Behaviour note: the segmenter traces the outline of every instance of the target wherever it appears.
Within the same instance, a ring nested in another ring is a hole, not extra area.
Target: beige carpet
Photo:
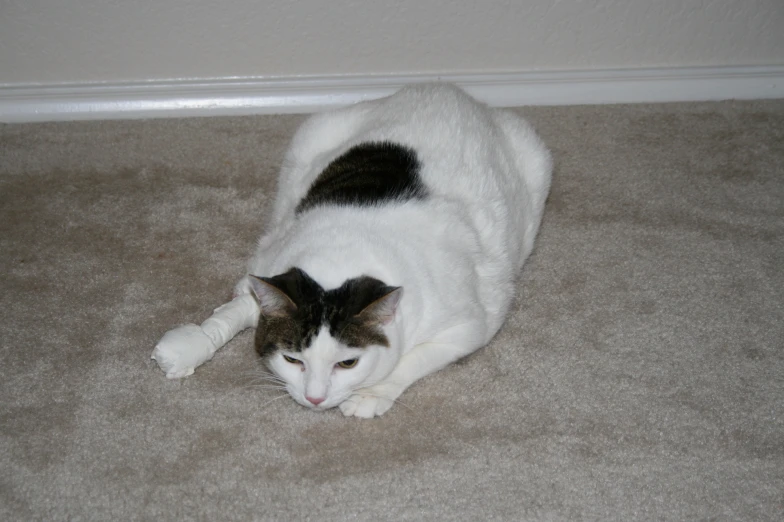
[[[386,417],[370,421],[344,418],[337,410],[316,414],[253,384],[248,374],[256,364],[250,331],[239,336],[193,376],[169,382],[148,356],[159,337],[176,323],[199,322],[227,298],[262,227],[284,148],[302,117],[289,116],[0,126],[0,343],[0,520],[781,520],[784,515],[784,100],[780,101],[524,109],[554,152],[557,167],[538,245],[519,282],[519,298],[506,325],[489,347],[412,387]]]

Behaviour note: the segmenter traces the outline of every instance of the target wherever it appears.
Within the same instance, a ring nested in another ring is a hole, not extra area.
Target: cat
[[[453,85],[419,84],[405,87],[392,96],[310,116],[295,134],[282,166],[270,221],[244,276],[234,288],[237,299],[245,298],[244,319],[235,321],[221,339],[212,336],[215,350],[240,329],[256,323],[254,346],[261,359],[297,403],[317,411],[338,407],[344,415],[365,418],[384,415],[411,384],[486,345],[501,327],[513,299],[516,277],[532,250],[551,183],[551,155],[530,125],[514,112],[489,108]]]

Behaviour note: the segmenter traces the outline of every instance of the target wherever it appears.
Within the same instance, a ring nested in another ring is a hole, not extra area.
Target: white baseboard
[[[473,74],[349,76],[156,81],[119,83],[37,85],[0,85],[0,122],[17,122],[259,114],[312,112],[388,95],[404,84],[428,81],[445,81],[458,84],[478,98],[494,106],[597,104],[784,98],[784,65],[766,66],[666,68]]]

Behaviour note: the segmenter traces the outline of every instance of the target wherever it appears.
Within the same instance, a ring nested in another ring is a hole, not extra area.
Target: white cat
[[[338,406],[346,416],[371,417],[384,414],[409,385],[485,345],[501,327],[514,294],[515,278],[532,249],[551,182],[551,156],[531,127],[513,112],[484,107],[456,87],[440,84],[408,86],[390,97],[312,116],[296,133],[282,168],[272,218],[244,277],[235,288],[236,299],[218,310],[203,326],[187,325],[166,334],[152,355],[171,378],[187,375],[241,329],[257,324],[255,348],[297,403],[319,411]]]

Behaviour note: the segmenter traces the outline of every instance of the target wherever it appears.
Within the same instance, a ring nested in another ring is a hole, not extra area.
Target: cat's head
[[[321,410],[336,406],[348,398],[353,391],[370,385],[386,376],[396,364],[399,352],[396,333],[393,327],[397,307],[402,295],[402,288],[388,286],[376,279],[365,276],[345,281],[338,289],[325,290],[306,273],[298,268],[293,268],[287,272],[273,277],[250,277],[253,290],[259,302],[260,316],[255,338],[255,349],[273,373],[285,382],[287,391],[299,404]]]

